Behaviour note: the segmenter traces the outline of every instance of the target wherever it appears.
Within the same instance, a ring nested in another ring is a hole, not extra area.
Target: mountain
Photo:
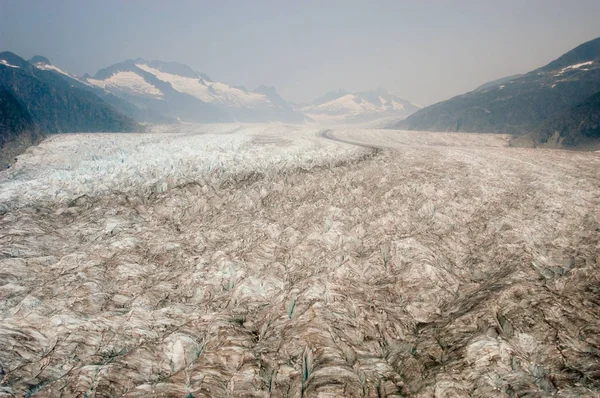
[[[30,145],[38,142],[46,133],[112,131],[135,131],[140,127],[134,120],[120,113],[91,92],[75,87],[57,75],[56,71],[45,70],[34,66],[20,57],[10,52],[1,52],[0,57],[0,99],[2,105],[0,111],[0,137],[2,162],[11,161],[13,156]]]
[[[343,123],[359,123],[371,121],[378,119],[394,117],[394,119],[403,118],[420,109],[419,106],[397,96],[393,95],[382,89],[354,93],[350,93],[342,89],[329,92],[307,104],[301,106],[300,110],[305,113],[308,117],[320,122]]]
[[[528,135],[533,141],[534,145],[540,144],[553,128],[561,125],[558,140],[567,146],[579,141],[571,134],[584,134],[575,132],[578,120],[572,119],[593,111],[595,103],[592,96],[600,91],[600,37],[579,46],[546,65],[523,75],[518,75],[488,83],[473,91],[427,107],[410,116],[403,121],[393,124],[390,128],[416,130],[508,133],[518,135]]]
[[[0,55],[0,86],[12,91],[13,95],[20,100],[32,117],[34,121],[44,132],[53,133],[81,131],[130,131],[139,128],[136,122],[118,112],[93,93],[73,86],[52,72],[35,67],[15,54],[3,51]]]
[[[85,82],[90,85],[95,86],[132,103],[138,108],[161,114],[179,120],[191,122],[226,122],[230,121],[259,122],[281,121],[286,122],[303,122],[304,116],[291,108],[273,89],[260,88],[256,91],[249,91],[241,87],[234,87],[211,79],[205,74],[196,72],[188,66],[174,62],[152,61],[139,58],[134,60],[128,60],[102,69],[93,77],[86,77]]]
[[[70,85],[77,88],[91,92],[99,97],[105,102],[114,108],[118,111],[131,118],[140,121],[154,123],[169,123],[176,122],[176,119],[164,116],[157,112],[147,109],[141,109],[125,99],[120,98],[112,94],[103,88],[87,83],[86,78],[81,78],[62,69],[56,66],[52,65],[48,58],[37,55],[27,61],[39,69],[51,72],[63,79]]]

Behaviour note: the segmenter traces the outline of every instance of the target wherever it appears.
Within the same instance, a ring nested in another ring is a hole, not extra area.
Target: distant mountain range
[[[380,88],[378,90],[350,93],[343,90],[331,91],[307,104],[298,104],[296,108],[315,121],[328,123],[357,123],[366,122],[378,119],[393,117],[397,119],[406,117],[422,108],[409,101],[389,93],[385,90]]]
[[[283,99],[273,87],[263,86],[250,90],[215,81],[205,74],[179,63],[147,60],[141,58],[124,61],[100,70],[93,76],[79,77],[54,65],[46,57],[36,56],[27,61],[10,52],[0,52],[0,168],[12,162],[14,156],[49,133],[92,131],[135,131],[141,128],[138,122],[161,123],[193,122],[271,122],[298,123],[313,122],[334,124],[362,123],[392,119],[397,121],[387,127],[414,130],[509,133],[516,137],[512,142],[519,145],[558,147],[600,147],[600,37],[577,47],[547,65],[525,74],[511,76],[483,84],[470,92],[424,108],[381,89],[362,92],[332,91],[306,104],[292,104]]]
[[[150,115],[160,115],[165,118],[190,122],[274,122],[301,123],[305,121],[305,116],[294,110],[276,92],[274,88],[260,87],[256,90],[250,91],[242,87],[234,87],[211,79],[205,74],[197,72],[185,65],[173,62],[151,61],[139,58],[134,60],[128,60],[108,67],[98,71],[94,77],[84,77],[81,82],[99,88],[129,102]]]
[[[430,106],[415,113],[402,121],[392,124],[391,128],[415,130],[508,133],[518,136],[514,141],[522,145],[561,147],[571,147],[597,145],[600,138],[598,95],[600,91],[600,37],[583,44],[568,52],[549,64],[523,75],[512,76],[487,83],[470,92]]]
[[[38,55],[27,61],[10,52],[2,52],[0,56],[0,132],[0,166],[10,164],[16,155],[28,146],[37,142],[46,134],[53,133],[87,131],[131,131],[141,129],[137,123],[220,122],[268,122],[301,123],[318,121],[349,123],[362,122],[389,117],[403,118],[420,108],[381,89],[369,92],[351,93],[341,90],[329,93],[304,106],[294,106],[282,98],[274,87],[262,86],[252,90],[215,81],[208,76],[180,63],[147,60],[140,58],[123,61],[100,70],[93,76],[80,77],[52,64],[48,58]]]

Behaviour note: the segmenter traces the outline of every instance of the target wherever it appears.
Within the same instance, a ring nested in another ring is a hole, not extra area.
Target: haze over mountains
[[[342,89],[335,91],[331,91],[307,104],[299,104],[298,108],[308,116],[317,121],[333,123],[350,123],[363,122],[390,117],[403,118],[421,109],[421,107],[407,100],[389,93],[383,88],[371,91],[352,93],[347,92]]]
[[[600,0],[414,1],[287,1],[185,2],[101,0],[3,0],[0,9],[0,397],[175,397],[198,398],[228,397],[375,398],[600,397],[600,37]]]
[[[296,112],[283,101],[274,90],[266,93],[264,89],[257,91],[250,91],[242,87],[233,87],[224,83],[214,81],[205,74],[196,72],[188,66],[173,62],[150,61],[139,58],[135,60],[128,60],[108,67],[97,72],[95,76],[83,79],[86,83],[100,88],[132,103],[141,109],[178,120],[193,122],[265,122],[278,121],[292,123],[300,123],[305,120],[304,116]]]
[[[600,83],[600,37],[579,46],[546,65],[523,75],[513,75],[480,85],[472,91],[424,108],[381,89],[352,93],[342,89],[329,92],[308,103],[291,103],[282,98],[273,87],[261,86],[253,90],[216,81],[184,64],[142,59],[130,59],[99,70],[95,75],[80,77],[53,64],[44,56],[36,56],[27,61],[10,52],[0,53],[0,82],[2,102],[0,129],[3,165],[10,164],[14,156],[49,133],[88,131],[131,131],[140,129],[139,123],[172,123],[257,122],[339,124],[362,123],[374,121],[395,120],[389,127],[397,129],[440,131],[507,133],[514,135],[513,145],[594,148],[600,145],[599,103]]]
[[[404,120],[393,124],[392,128],[415,130],[469,132],[511,133],[519,137],[516,141],[521,144],[560,146],[568,147],[596,145],[600,135],[600,126],[598,122],[598,101],[597,96],[600,91],[600,37],[579,46],[546,65],[523,75],[512,76],[485,84],[472,91],[422,109]]]
[[[325,122],[330,123],[357,123],[388,117],[403,118],[420,108],[406,100],[388,93],[383,89],[358,93],[349,93],[343,90],[328,93],[308,104],[292,105],[280,96],[274,87],[262,85],[253,90],[212,80],[209,76],[180,63],[141,59],[130,59],[99,70],[94,76],[87,75],[80,77],[51,63],[47,57],[37,55],[27,61],[9,51],[0,54],[0,83],[3,101],[2,146],[6,146],[1,164],[9,164],[15,155],[49,133],[88,131],[132,131],[140,128],[135,122],[154,123],[274,122],[289,123]]]

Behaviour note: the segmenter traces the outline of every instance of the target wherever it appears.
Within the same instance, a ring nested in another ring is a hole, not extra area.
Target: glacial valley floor
[[[99,150],[85,162],[55,168],[59,174],[37,174],[24,166],[52,158],[49,152],[71,150],[77,137],[53,137],[2,175],[7,200],[0,218],[0,396],[81,397],[387,397],[394,396],[437,397],[591,397],[600,395],[600,154],[506,147],[507,137],[486,135],[347,130],[320,132],[291,131],[289,140],[274,127],[244,128],[225,132],[247,150],[253,163],[258,155],[270,159],[285,148],[298,162],[237,169],[220,179],[213,176],[230,166],[221,159],[202,169],[190,166],[200,158],[192,152],[177,164],[141,166],[157,159],[145,153],[131,170],[119,167],[141,147],[126,153],[118,142],[119,159]],[[58,197],[52,184],[82,170],[76,168],[87,167],[71,196]],[[307,134],[310,148],[327,148],[310,159],[292,149]],[[137,187],[132,173],[161,177],[160,183]],[[175,141],[196,140],[193,129]],[[154,132],[167,141],[171,131]],[[122,190],[109,185],[124,180]],[[234,158],[231,166],[247,160]]]

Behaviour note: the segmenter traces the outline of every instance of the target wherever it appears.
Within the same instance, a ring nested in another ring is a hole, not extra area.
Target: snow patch
[[[568,66],[563,68],[556,74],[553,76],[558,76],[568,71],[568,70],[579,69],[585,66],[593,64],[594,61],[588,61],[586,62],[585,62]]]
[[[1,64],[8,67],[16,68],[20,68],[19,66],[13,65],[9,63],[5,60],[0,60],[0,64]]]
[[[105,89],[109,87],[127,91],[135,95],[151,95],[157,98],[163,98],[163,93],[158,88],[147,82],[142,76],[130,71],[122,71],[116,73],[107,79],[103,80],[92,79],[88,79],[87,82],[92,85]]]
[[[54,71],[72,78],[75,78],[72,75],[53,65],[51,65],[39,62],[39,63],[34,64],[35,67],[42,70]]]
[[[405,108],[403,104],[397,102],[392,100],[393,109],[396,110],[404,110],[404,108]]]
[[[263,94],[249,93],[220,82],[208,82],[201,78],[193,78],[167,73],[151,67],[145,64],[136,64],[137,67],[155,76],[160,80],[170,83],[173,88],[180,92],[191,95],[205,102],[227,104],[232,104],[238,107],[245,107],[259,103],[267,103],[268,99]]]

